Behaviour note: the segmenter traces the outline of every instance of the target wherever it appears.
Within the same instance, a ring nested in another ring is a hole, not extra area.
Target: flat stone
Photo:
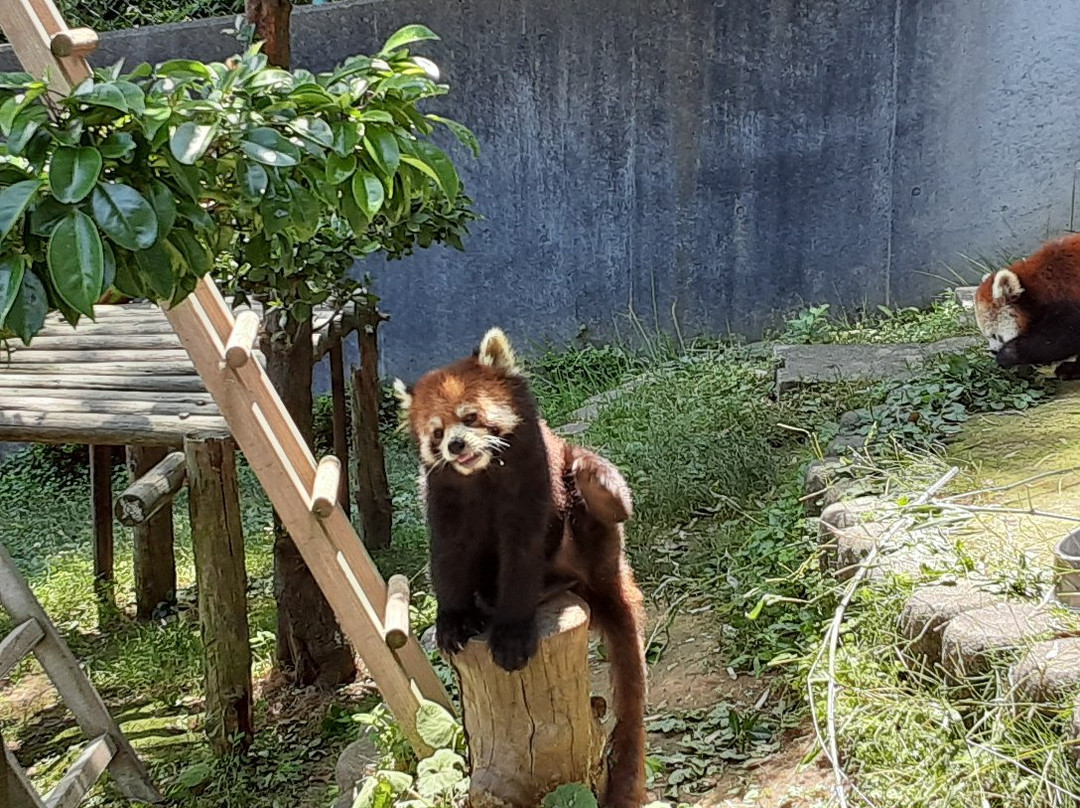
[[[839,528],[828,527],[827,540],[821,544],[826,569],[832,570],[838,579],[845,580],[851,577],[883,535],[888,531],[890,525],[880,522],[864,522],[849,527]]]
[[[974,309],[975,296],[978,286],[965,286],[963,287],[956,287],[954,291],[957,302],[961,305],[964,310],[972,313]]]
[[[569,436],[582,433],[588,430],[590,425],[586,423],[578,421],[574,421],[563,425],[553,429],[556,434],[563,436]]]
[[[954,353],[982,343],[975,337],[955,337],[932,343],[914,343],[867,345],[863,344],[845,345],[830,344],[820,345],[778,345],[774,347],[774,354],[781,364],[776,373],[776,389],[780,394],[802,384],[910,378],[932,356],[939,353]]]
[[[872,420],[872,411],[868,408],[862,408],[856,410],[848,411],[842,414],[839,420],[840,430],[849,431],[858,427]]]
[[[1011,676],[1014,684],[1014,698],[1018,703],[1063,706],[1080,691],[1080,637],[1065,637],[1037,643],[1030,648],[1013,668]]]
[[[909,642],[903,650],[904,655],[914,660],[936,664],[941,662],[941,634],[947,623],[959,614],[1004,602],[1004,598],[981,589],[978,584],[965,578],[951,585],[932,584],[918,588],[908,599],[900,615],[900,633]]]
[[[821,498],[823,509],[842,501],[851,501],[874,493],[875,485],[866,479],[840,479],[830,486],[822,493]]]
[[[423,632],[419,638],[419,643],[425,652],[431,653],[437,650],[435,625],[432,625]]]
[[[990,668],[994,658],[1019,649],[1036,641],[1055,626],[1054,618],[1049,612],[1035,605],[1026,603],[1000,603],[960,613],[950,620],[942,633],[941,644],[942,665],[947,672],[958,678],[986,673]]]
[[[821,536],[828,527],[837,528],[847,527],[868,521],[875,521],[887,515],[895,515],[897,507],[894,501],[878,496],[861,496],[847,501],[829,502],[819,515]]]
[[[860,452],[865,449],[868,438],[862,435],[838,435],[832,439],[826,448],[825,453],[827,457],[838,457],[855,452]]]
[[[355,797],[354,787],[377,768],[382,755],[375,743],[371,740],[370,735],[365,733],[357,740],[347,746],[339,756],[335,769],[335,781],[340,795],[334,804],[334,808],[352,808]]]

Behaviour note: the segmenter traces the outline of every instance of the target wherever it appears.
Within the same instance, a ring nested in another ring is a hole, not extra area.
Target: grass
[[[598,405],[587,431],[575,437],[619,463],[635,492],[636,516],[628,527],[628,549],[657,618],[650,634],[649,658],[663,663],[674,618],[689,610],[710,615],[716,664],[773,678],[772,698],[747,712],[722,703],[698,715],[659,717],[678,751],[655,755],[656,782],[684,795],[700,789],[723,767],[772,750],[778,733],[804,716],[806,706],[797,699],[798,661],[814,647],[833,601],[833,587],[817,567],[815,535],[802,515],[802,468],[834,432],[843,411],[871,405],[891,414],[871,428],[893,435],[886,423],[903,423],[912,405],[924,408],[927,435],[941,439],[939,408],[955,402],[947,392],[993,372],[983,365],[955,379],[939,368],[921,382],[942,385],[943,395],[927,392],[927,401],[889,403],[896,385],[813,388],[774,401],[768,349],[702,343],[676,349],[659,340],[640,352],[613,344],[543,352],[526,365],[547,420],[562,423],[599,393],[621,387],[620,394]],[[252,753],[213,761],[201,738],[201,639],[189,611],[151,624],[137,624],[123,613],[109,615],[101,628],[93,601],[89,498],[82,459],[76,451],[38,451],[0,465],[0,535],[113,709],[127,713],[123,724],[178,807],[311,808],[328,805],[335,792],[330,782],[337,752],[358,733],[352,716],[371,707],[373,698],[361,685],[333,695],[295,693],[271,673],[274,623],[270,507],[249,470],[241,464],[240,477],[248,564],[251,631],[258,680],[258,738]],[[414,453],[403,435],[391,431],[388,405],[385,445],[395,508],[393,547],[374,556],[385,576],[399,571],[414,579],[414,627],[420,632],[433,621],[434,604],[425,592],[426,532],[416,493]],[[22,745],[20,755],[49,764],[34,774],[43,785],[58,776],[70,754],[71,724],[29,697],[37,680],[31,665],[22,667],[0,704],[6,738]],[[908,313],[861,318],[858,327],[868,340],[942,334],[953,312],[940,303],[920,320]],[[193,568],[183,500],[176,509],[181,603],[192,600]],[[126,609],[132,601],[130,532],[117,527],[117,600]],[[990,396],[1019,395],[1014,381],[999,389],[988,382],[985,396],[959,402],[965,413]],[[327,407],[320,401],[315,416],[322,444],[327,441]],[[111,789],[95,792],[95,805],[120,806],[121,802]],[[126,483],[126,472],[118,467],[116,486]]]

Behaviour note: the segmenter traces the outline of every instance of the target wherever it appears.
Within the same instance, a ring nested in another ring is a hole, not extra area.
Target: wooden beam
[[[4,677],[24,658],[31,652],[34,647],[43,637],[44,633],[40,625],[31,618],[18,626],[0,641],[0,678]]]
[[[347,516],[351,511],[351,494],[349,478],[350,459],[347,426],[349,416],[344,371],[343,347],[340,330],[332,327],[335,333],[331,335],[329,355],[332,401],[332,416],[334,455],[339,459],[341,468],[338,500]]]
[[[239,734],[246,748],[253,738],[253,704],[246,592],[245,554],[235,462],[235,445],[232,441],[191,439],[185,442],[192,538],[198,585],[199,616],[205,650],[206,729],[211,745],[218,754],[225,754],[233,748],[233,739]]]
[[[100,602],[113,603],[114,567],[114,534],[113,529],[111,459],[112,447],[108,445],[96,445],[90,447],[90,478],[92,493],[93,528],[95,537],[94,552],[94,590]]]
[[[93,373],[80,376],[68,376],[64,377],[16,372],[6,370],[0,373],[0,385],[6,388],[51,389],[86,389],[107,390],[200,393],[207,391],[198,376],[186,375],[143,377]]]
[[[14,560],[0,542],[0,605],[16,623],[22,623],[29,619],[37,620],[46,637],[34,647],[35,656],[85,735],[92,738],[108,734],[118,751],[109,766],[110,775],[129,799],[158,804],[163,799],[153,785],[145,768],[112,718],[100,696],[94,688],[24,579],[20,576]]]
[[[26,441],[127,445],[159,445],[178,446],[186,434],[226,437],[229,431],[224,419],[214,416],[149,416],[27,412],[16,411],[0,411],[0,439],[13,442]]]
[[[195,405],[190,400],[181,402],[134,400],[127,400],[123,392],[119,391],[111,399],[73,396],[31,395],[10,395],[0,386],[0,411],[11,411],[34,412],[44,415],[58,413],[80,413],[110,416],[175,416],[184,418],[194,415],[206,417],[219,417],[218,409],[211,404]]]
[[[0,732],[0,805],[4,808],[45,808],[44,804],[26,777],[21,767],[7,748]]]
[[[91,788],[96,783],[115,755],[116,750],[112,739],[107,735],[102,735],[89,743],[65,775],[45,799],[46,808],[76,808]]]
[[[97,48],[99,41],[97,34],[94,30],[87,28],[76,28],[60,32],[53,35],[50,42],[50,50],[55,57],[64,57],[75,56],[85,58]]]
[[[114,509],[118,521],[133,528],[133,567],[137,618],[147,620],[152,618],[157,607],[175,596],[177,581],[174,542],[174,528],[171,504],[173,497],[182,485],[186,474],[185,458],[182,452],[169,452],[167,447],[127,446],[127,460],[134,482],[117,498]]]

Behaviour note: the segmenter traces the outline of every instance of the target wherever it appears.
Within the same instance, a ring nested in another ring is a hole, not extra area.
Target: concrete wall
[[[484,149],[479,161],[456,149],[466,186],[486,220],[475,225],[465,254],[434,248],[401,263],[368,262],[392,319],[383,332],[386,371],[408,376],[470,349],[489,324],[500,323],[520,343],[626,332],[631,308],[650,327],[671,328],[673,311],[684,334],[732,330],[754,332],[776,312],[807,301],[919,303],[944,282],[926,275],[963,262],[959,254],[1027,251],[1068,224],[1073,162],[1080,157],[1080,108],[1072,92],[1080,66],[1080,7],[1070,0],[704,0],[608,0],[602,4],[568,0],[350,0],[293,11],[295,64],[325,70],[350,53],[372,51],[399,25],[423,21],[443,37],[422,49],[441,65],[453,92],[436,106],[474,128]],[[107,35],[97,61],[224,57],[236,49],[219,20]]]

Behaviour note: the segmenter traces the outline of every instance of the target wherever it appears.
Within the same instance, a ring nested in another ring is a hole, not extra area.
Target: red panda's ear
[[[992,286],[992,299],[996,302],[1011,303],[1018,299],[1024,291],[1023,287],[1017,275],[1009,269],[1002,269],[995,275]]]
[[[395,378],[393,385],[395,396],[399,400],[402,410],[407,411],[410,407],[412,403],[412,390],[408,387],[399,379]]]
[[[498,328],[492,328],[484,335],[479,348],[478,359],[481,364],[493,367],[510,375],[515,375],[519,373],[515,356],[508,339],[503,331]]]

